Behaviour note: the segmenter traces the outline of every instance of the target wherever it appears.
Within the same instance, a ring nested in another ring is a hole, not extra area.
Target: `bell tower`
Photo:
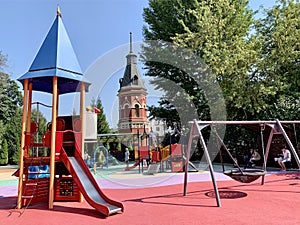
[[[148,132],[148,122],[146,108],[146,101],[147,91],[144,85],[144,82],[140,75],[137,64],[137,56],[133,53],[132,46],[132,34],[130,31],[130,49],[129,53],[126,57],[127,59],[127,63],[123,77],[119,80],[120,88],[118,91],[119,103],[119,121],[118,125],[119,133],[134,133],[141,132],[141,133],[145,131]]]

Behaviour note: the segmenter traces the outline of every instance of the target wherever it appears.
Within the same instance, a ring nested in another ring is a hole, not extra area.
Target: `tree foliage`
[[[160,119],[164,119],[165,122],[167,127],[170,126],[172,127],[172,123],[175,121],[180,121],[179,115],[178,114],[174,106],[170,104],[170,102],[164,99],[160,99],[159,103],[161,107],[151,106],[148,107],[149,112],[149,118],[152,119],[156,118]]]
[[[150,0],[148,8],[144,9],[144,19],[147,24],[144,29],[144,36],[146,40],[154,40],[171,42],[172,44],[186,48],[202,58],[204,63],[209,66],[212,72],[211,76],[220,86],[226,103],[226,107],[229,120],[243,120],[277,118],[297,118],[297,111],[299,104],[299,31],[300,17],[299,2],[295,0],[278,0],[274,7],[265,11],[265,17],[254,19],[255,13],[248,7],[248,0],[221,0],[217,1],[207,0],[192,0],[188,1],[180,0]],[[212,103],[205,101],[205,93],[197,88],[193,80],[186,80],[185,72],[175,67],[156,62],[146,62],[147,75],[157,77],[153,83],[159,89],[164,89],[169,95],[168,81],[173,81],[183,88],[195,106],[200,119],[209,119],[209,110],[207,106]],[[150,107],[150,114],[154,117],[157,112],[162,112],[155,107]],[[292,115],[284,115],[283,110],[289,110]],[[151,51],[151,47],[145,50]],[[161,45],[162,50],[165,45]],[[166,79],[161,82],[162,78]]]
[[[223,90],[228,109],[235,108],[230,115],[230,117],[245,117],[244,109],[248,106],[251,99],[245,99],[255,86],[249,87],[249,77],[248,72],[251,68],[249,63],[255,59],[254,42],[249,34],[253,18],[252,19],[253,12],[247,8],[247,1],[232,1],[228,0],[214,1],[178,1],[150,1],[149,8],[144,10],[144,17],[149,26],[144,29],[144,34],[147,39],[152,38],[156,40],[160,40],[169,41],[175,44],[191,50],[195,54],[202,58],[203,62],[212,70],[211,77],[206,77],[209,82],[202,79],[203,83],[209,83],[213,79],[217,81]],[[151,62],[147,64],[148,71],[146,75],[162,77],[181,84],[181,86],[188,95],[197,109],[198,116],[202,119],[210,119],[208,104],[205,94],[193,81],[189,80],[182,82],[186,76],[185,72],[178,69],[156,63]],[[172,8],[167,14],[165,3]],[[172,18],[165,21],[165,17],[171,17]],[[159,26],[158,27],[157,23],[165,24]],[[162,34],[168,34],[167,38]],[[165,89],[162,85],[158,87]]]
[[[7,149],[5,152],[4,145],[4,141],[6,142],[5,138],[4,140],[3,138],[5,133],[5,129],[3,128],[5,128],[3,123],[0,119],[0,164],[6,164],[7,163],[4,156],[5,155],[7,154]],[[4,162],[5,160],[5,163]]]
[[[222,0],[218,1],[200,1],[195,10],[188,11],[196,17],[198,31],[194,32],[189,29],[188,25],[184,24],[186,33],[177,35],[173,38],[175,42],[185,47],[190,48],[197,54],[201,56],[206,64],[211,68],[213,73],[216,77],[216,80],[221,88],[226,102],[228,117],[230,119],[250,119],[251,115],[266,108],[266,102],[260,96],[265,95],[268,90],[262,89],[259,81],[253,78],[253,64],[257,60],[256,45],[256,40],[251,33],[251,27],[254,22],[253,15],[253,11],[249,9],[247,0],[234,1],[232,0]]]
[[[8,162],[8,145],[6,139],[3,140],[3,145],[1,146],[0,157],[0,165],[6,165]]]
[[[300,35],[300,6],[299,1],[287,0],[279,0],[271,9],[265,10],[265,17],[258,21],[256,25],[257,37],[260,44],[259,53],[260,60],[255,66],[257,69],[257,73],[264,82],[266,84],[271,84],[273,95],[268,97],[268,108],[264,111],[264,116],[270,118],[293,119],[299,119],[300,83],[300,43],[299,39]]]
[[[20,91],[18,90],[18,86],[15,81],[11,80],[8,74],[1,72],[0,73],[0,121],[3,125],[0,131],[2,137],[1,139],[6,141],[8,147],[7,152],[8,150],[8,163],[13,164],[18,163],[19,160],[14,157],[20,149],[19,150],[19,146],[21,131],[21,117],[22,95]],[[3,146],[4,142],[0,143],[1,151],[3,151]]]
[[[38,128],[38,135],[40,136],[45,132],[47,124],[47,120],[41,112],[36,109],[32,109],[31,114],[31,119],[32,121],[36,121],[37,122],[39,127]]]
[[[100,134],[105,134],[110,133],[110,129],[107,121],[104,112],[101,100],[99,97],[96,102],[95,99],[92,99],[91,106],[94,107],[98,108],[100,111],[97,116],[97,133]]]
[[[0,120],[4,121],[6,123],[12,120],[14,120],[14,116],[17,110],[19,110],[22,105],[22,95],[20,91],[17,89],[19,88],[16,82],[15,81],[10,79],[9,75],[4,73],[0,72],[0,84],[1,82],[0,91]]]
[[[150,82],[157,87],[156,88],[164,91],[165,93],[161,100],[162,105],[165,107],[169,104],[168,110],[171,110],[169,115],[165,117],[169,123],[178,122],[173,120],[179,118],[178,111],[181,110],[184,115],[189,115],[188,109],[190,108],[189,105],[196,105],[196,110],[200,118],[206,119],[209,117],[206,102],[203,91],[199,89],[195,80],[187,74],[188,71],[192,71],[198,62],[195,59],[190,61],[189,65],[186,64],[184,58],[190,53],[176,49],[172,44],[173,39],[176,35],[185,32],[182,22],[190,25],[192,31],[196,31],[197,27],[194,26],[196,17],[188,13],[188,11],[195,8],[197,1],[193,0],[186,1],[174,0],[167,0],[163,1],[149,1],[149,8],[144,9],[144,20],[148,23],[148,27],[144,27],[144,35],[147,40],[158,40],[157,46],[145,47],[143,54],[145,57],[146,62],[147,76],[157,77]],[[161,115],[156,115],[156,112],[163,111],[154,106],[149,108],[151,117],[161,117]],[[148,60],[149,54],[154,60]],[[169,59],[168,63],[164,63],[164,59]],[[164,52],[163,49],[168,49],[170,52]],[[182,70],[183,64],[186,70]],[[165,41],[160,43],[159,40]],[[187,109],[186,113],[183,109]]]
[[[7,57],[5,55],[4,56],[0,50],[0,70],[4,69],[5,66],[6,68]]]

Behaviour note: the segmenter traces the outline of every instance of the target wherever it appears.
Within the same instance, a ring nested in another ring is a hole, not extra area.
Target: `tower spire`
[[[132,47],[132,32],[130,32],[130,53],[132,53],[133,52]]]

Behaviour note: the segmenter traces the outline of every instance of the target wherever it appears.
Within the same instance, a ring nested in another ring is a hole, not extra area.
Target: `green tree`
[[[22,95],[16,82],[15,81],[10,79],[9,75],[4,73],[0,72],[0,83],[1,81],[0,90],[0,120],[4,121],[6,123],[10,121],[11,120],[13,120],[17,110],[19,110],[22,105]]]
[[[300,83],[299,75],[300,73],[300,66],[299,62],[300,56],[300,43],[299,39],[300,35],[300,5],[298,0],[278,0],[274,6],[270,9],[265,9],[265,17],[259,20],[255,27],[260,45],[260,60],[255,66],[257,69],[257,74],[264,82],[264,84],[269,86],[272,93],[272,95],[267,96],[268,108],[262,113],[264,117],[291,120],[299,119]]]
[[[203,59],[203,61],[212,71],[208,77],[204,75],[208,69],[203,65],[204,72],[201,73],[201,82],[205,83],[218,82],[222,90],[226,102],[227,110],[230,119],[246,119],[256,112],[263,110],[266,106],[264,99],[258,98],[251,93],[260,92],[266,92],[270,90],[261,89],[261,84],[251,81],[252,66],[257,58],[256,47],[256,40],[251,34],[251,27],[254,22],[253,16],[254,12],[248,8],[248,0],[242,0],[237,1],[231,0],[209,1],[211,0],[202,1],[192,0],[188,1],[178,0],[174,1],[160,0],[154,0],[149,2],[149,8],[144,9],[144,18],[148,25],[144,30],[144,35],[147,40],[161,40],[171,42],[176,45],[189,49],[195,54]],[[150,62],[146,64],[148,71],[146,75],[164,78],[179,84],[189,97],[186,98],[193,102],[197,110],[199,119],[210,119],[210,114],[207,100],[204,92],[185,72],[171,66],[162,65],[161,63]],[[195,60],[189,66],[191,72],[200,63]],[[154,82],[160,88],[166,90],[167,85],[161,84],[159,79]],[[216,96],[213,100],[217,100]]]
[[[41,112],[36,109],[32,109],[31,114],[31,119],[32,121],[36,121],[37,122],[39,127],[38,130],[38,135],[40,136],[45,132],[47,123],[47,120]],[[41,141],[40,139],[39,141]]]
[[[163,40],[167,42],[173,42],[172,38],[177,34],[185,33],[184,27],[181,23],[189,24],[189,26],[192,31],[196,31],[197,27],[194,26],[196,19],[194,16],[189,13],[189,10],[195,9],[197,4],[197,0],[149,0],[149,7],[144,8],[143,16],[144,20],[147,24],[143,29],[143,33],[146,40]]]
[[[157,77],[152,83],[156,85],[156,89],[163,89],[166,93],[160,105],[163,109],[156,107],[150,107],[150,115],[160,117],[167,114],[166,110],[178,110],[171,100],[179,90],[169,84],[173,82],[184,89],[188,105],[192,102],[197,109],[199,119],[210,119],[210,112],[207,106],[212,104],[207,96],[207,92],[197,86],[192,77],[188,76],[193,69],[197,68],[197,63],[203,67],[203,71],[199,70],[202,84],[210,84],[215,81],[221,88],[226,104],[227,120],[246,120],[278,118],[295,120],[299,119],[299,52],[299,35],[300,13],[299,0],[278,0],[274,7],[265,11],[266,16],[255,20],[254,17],[255,13],[248,6],[248,0],[221,0],[217,1],[207,0],[192,0],[188,1],[180,0],[169,1],[165,0],[149,0],[149,7],[144,10],[144,19],[147,24],[144,29],[144,36],[146,40],[158,40],[157,48],[152,47],[150,42],[143,48],[146,61],[148,54],[153,61],[146,62],[147,75]],[[202,58],[202,62],[185,54],[182,58],[187,58],[187,71],[180,71],[180,60],[173,56],[180,47],[191,50],[195,54]],[[171,65],[160,63],[164,58],[170,58],[174,61]],[[207,73],[204,63],[210,68],[213,73]],[[167,47],[171,49],[168,54],[162,54]],[[237,130],[236,135],[245,136]],[[220,95],[213,99],[218,99]]]
[[[4,69],[5,66],[6,68],[7,57],[1,53],[3,52],[1,50],[0,53],[0,70]]]
[[[216,79],[222,90],[226,103],[228,115],[229,119],[250,119],[256,113],[266,108],[266,102],[260,96],[267,94],[270,90],[266,88],[262,88],[262,84],[253,78],[253,65],[257,59],[257,52],[256,54],[257,43],[256,39],[251,32],[251,27],[254,23],[253,17],[254,13],[248,6],[248,0],[242,0],[238,1],[230,0],[222,0],[218,1],[199,1],[195,9],[189,11],[196,19],[197,33],[189,28],[189,24],[182,22],[186,32],[182,34],[178,34],[173,39],[175,43],[190,49],[201,56],[205,63],[212,71]]]
[[[21,124],[22,114],[21,110],[22,102],[22,95],[20,91],[18,86],[14,80],[11,80],[8,74],[0,72],[0,84],[1,82],[0,89],[0,121],[2,121],[3,127],[3,139],[7,140],[8,148],[8,163],[13,164],[17,163],[14,157],[15,153],[20,150],[18,147],[20,139],[21,133]]]
[[[158,103],[159,103],[159,107],[155,106],[149,106],[148,109],[150,113],[149,114],[149,118],[152,119],[158,118],[158,119],[162,118],[166,120],[165,121],[167,127],[172,126],[170,127],[174,128],[173,125],[175,124],[180,127],[181,125],[181,124],[177,122],[180,121],[180,118],[178,113],[175,107],[169,101],[165,99],[161,99]]]
[[[20,160],[20,150],[19,152],[20,148],[20,138],[19,140],[17,136],[16,147],[16,152],[15,150],[11,158],[12,165],[13,164],[19,164]]]
[[[4,139],[1,151],[0,152],[0,165],[6,165],[8,162],[8,145],[6,139]]]
[[[160,63],[159,60],[162,54],[165,59],[173,56],[172,53],[165,56],[163,52],[157,51],[158,55],[151,56],[158,59],[155,61],[147,61],[147,57],[155,52],[151,43],[149,48],[145,47],[143,53],[146,59],[147,76],[158,77],[150,82],[158,89],[164,90],[165,94],[161,99],[161,103],[160,107],[149,106],[150,117],[166,118],[168,124],[169,123],[175,122],[179,123],[179,116],[177,112],[178,108],[174,104],[174,99],[179,93],[176,84],[178,84],[190,94],[190,96],[198,96],[197,100],[193,103],[197,105],[198,115],[203,114],[202,118],[207,117],[208,116],[207,107],[203,102],[203,93],[199,89],[193,80],[189,79],[185,72],[173,65]],[[149,7],[144,9],[143,17],[147,25],[143,30],[144,36],[146,40],[162,40],[169,43],[172,43],[175,36],[185,32],[182,21],[190,26],[192,30],[195,30],[194,24],[196,18],[189,13],[189,10],[195,8],[197,1],[193,0],[184,1],[178,0],[155,0],[149,1]],[[185,104],[190,101],[181,101],[179,105]],[[167,46],[157,46],[157,49],[163,49]],[[176,63],[176,57],[173,62]],[[182,98],[186,100],[186,96]]]
[[[108,123],[106,119],[106,117],[104,113],[102,103],[100,98],[98,98],[96,102],[95,99],[92,99],[91,106],[94,107],[95,107],[100,110],[100,111],[97,116],[97,133],[100,134],[105,134],[110,133],[110,131]]]
[[[22,118],[21,108],[19,108],[16,112],[13,118],[5,125],[6,127],[5,139],[7,140],[9,148],[8,147],[9,160],[9,164],[18,164],[18,163],[20,159],[15,157],[15,155],[19,155],[20,147],[21,128]]]
[[[110,150],[109,142],[106,142],[105,145],[106,149],[109,150]]]
[[[121,150],[121,143],[119,141],[117,145],[117,150]]]
[[[14,156],[19,150],[19,144],[21,132],[21,110],[20,106],[22,106],[22,96],[18,89],[18,86],[15,81],[11,80],[8,74],[1,72],[6,66],[7,58],[0,50],[0,154],[8,157],[8,163],[14,164],[18,163],[19,159],[15,160]],[[6,140],[2,142],[1,140]]]
[[[4,141],[3,142],[3,137],[5,133],[5,128],[3,123],[0,119],[0,156],[2,156],[3,153],[4,155],[4,149],[3,145]],[[1,158],[0,159],[1,161]]]

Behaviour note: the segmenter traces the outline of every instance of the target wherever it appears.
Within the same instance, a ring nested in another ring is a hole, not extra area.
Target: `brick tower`
[[[123,78],[119,79],[120,89],[118,90],[119,104],[119,121],[118,125],[119,133],[139,133],[137,132],[143,133],[144,131],[148,132],[148,122],[146,108],[146,102],[147,90],[144,85],[144,82],[140,75],[137,64],[137,56],[133,53],[132,48],[132,34],[130,31],[130,49],[129,53],[126,57],[127,59],[127,63]]]

